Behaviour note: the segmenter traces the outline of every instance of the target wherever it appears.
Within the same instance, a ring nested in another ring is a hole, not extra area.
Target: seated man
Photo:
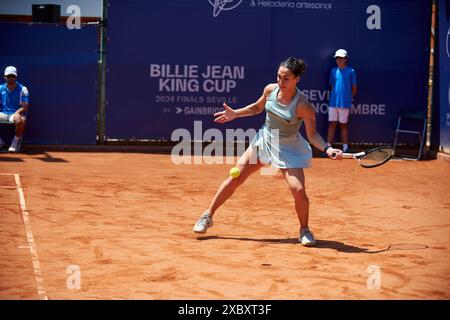
[[[26,120],[25,116],[28,109],[29,99],[29,94],[27,88],[18,82],[16,81],[17,75],[16,67],[10,66],[5,69],[4,75],[6,83],[0,86],[0,123],[8,123],[15,124],[16,128],[15,132],[15,136],[12,141],[9,151],[12,152],[18,152],[19,143],[25,129],[25,124]],[[3,147],[4,143],[0,137],[0,149]]]

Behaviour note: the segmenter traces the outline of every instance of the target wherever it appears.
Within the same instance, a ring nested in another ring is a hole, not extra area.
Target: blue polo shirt
[[[27,88],[18,82],[16,80],[16,87],[11,93],[9,90],[6,83],[0,86],[0,112],[11,115],[15,113],[21,106],[21,102],[29,103],[29,93]]]
[[[350,108],[352,103],[352,86],[357,84],[356,77],[356,73],[354,69],[349,67],[345,67],[344,69],[340,69],[337,67],[333,68],[330,74],[330,84],[332,87],[330,98],[329,107]]]

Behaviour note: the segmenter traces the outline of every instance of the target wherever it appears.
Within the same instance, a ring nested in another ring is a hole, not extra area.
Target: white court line
[[[48,300],[47,296],[44,289],[44,284],[41,269],[40,262],[38,256],[36,244],[34,239],[29,218],[29,214],[26,205],[24,193],[20,180],[19,174],[4,174],[0,173],[0,175],[5,175],[14,176],[17,189],[19,196],[21,210],[27,238],[28,244],[30,251],[32,260],[34,275],[37,287],[39,299],[42,300]]]

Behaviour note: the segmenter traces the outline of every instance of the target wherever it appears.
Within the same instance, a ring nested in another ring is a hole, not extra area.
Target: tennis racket
[[[390,160],[394,155],[394,149],[389,146],[383,146],[375,148],[369,150],[357,153],[343,153],[342,157],[345,159],[355,159],[359,162],[362,167],[367,168],[371,168],[379,166],[384,164]],[[332,157],[335,158],[337,155],[333,153]]]

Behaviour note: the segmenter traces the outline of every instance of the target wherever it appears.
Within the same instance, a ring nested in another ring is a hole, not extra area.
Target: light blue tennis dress
[[[257,148],[259,161],[265,164],[270,164],[276,168],[307,168],[311,166],[312,152],[310,145],[299,133],[300,127],[304,121],[296,117],[296,107],[299,101],[308,99],[297,87],[297,93],[288,106],[280,104],[277,99],[279,89],[278,85],[271,93],[268,98],[265,105],[266,115],[265,123],[251,142],[251,145]]]

